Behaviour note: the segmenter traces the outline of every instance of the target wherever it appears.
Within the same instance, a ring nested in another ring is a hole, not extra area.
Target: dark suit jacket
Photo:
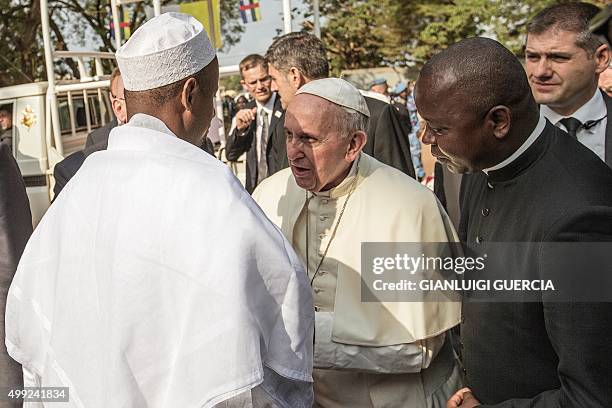
[[[612,407],[612,303],[558,303],[542,295],[542,301],[529,303],[486,303],[463,300],[461,333],[463,361],[467,384],[483,404],[483,408],[493,406],[497,408]],[[612,242],[612,170],[587,148],[547,121],[546,128],[530,148],[508,166],[495,171],[464,176],[461,197],[461,218],[460,235],[470,248],[479,248],[477,236],[481,242]],[[520,273],[525,262],[534,263],[540,276],[559,276],[559,269],[546,266],[557,260],[543,252],[536,252],[532,260],[519,257],[510,260],[509,268]],[[572,272],[580,275],[580,269]]]
[[[94,145],[102,144],[104,145],[103,149],[106,149],[106,146],[108,143],[109,134],[112,129],[118,125],[116,118],[104,126],[92,131],[87,137],[85,148],[90,147]]]
[[[7,145],[0,143],[0,336],[1,340],[0,345],[0,387],[7,386],[17,388],[22,386],[22,373],[20,365],[10,358],[7,353],[4,340],[5,336],[4,329],[5,308],[8,290],[22,253],[32,231],[32,219],[24,182],[17,165],[11,153],[11,149]]]
[[[406,108],[392,105],[371,97],[364,96],[367,105],[370,111],[370,122],[368,128],[368,139],[363,151],[369,155],[384,163],[397,169],[414,178],[415,178],[415,172],[411,157],[409,138],[408,136],[411,131],[411,127],[409,113]]]
[[[54,177],[55,181],[54,190],[54,196],[53,201],[57,198],[59,194],[73,176],[75,175],[89,155],[97,151],[104,150],[107,148],[108,139],[100,142],[100,143],[87,147],[83,150],[71,154],[55,165],[54,170]]]
[[[11,151],[12,149],[13,133],[12,135],[13,130],[12,128],[4,130],[0,130],[0,143],[5,144],[10,147]]]
[[[256,140],[257,122],[255,119],[243,134],[236,129],[231,132],[227,139],[226,148],[226,158],[230,161],[236,161],[245,152],[247,152],[246,161],[246,178],[245,187],[249,194],[253,192],[257,184],[258,175],[257,164],[257,151]],[[282,109],[280,97],[277,93],[275,101],[271,119],[270,120],[269,133],[266,155],[268,167],[268,175],[271,175],[289,166],[286,151],[286,142],[284,130],[284,112]],[[256,107],[256,102],[252,100],[245,108],[249,109]]]

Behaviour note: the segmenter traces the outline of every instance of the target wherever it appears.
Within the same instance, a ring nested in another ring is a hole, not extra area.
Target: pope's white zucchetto
[[[161,87],[178,81],[188,77],[198,72],[209,64],[215,57],[215,51],[201,23],[192,16],[184,13],[165,13],[148,21],[136,30],[127,42],[117,50],[116,55],[117,63],[123,79],[125,89],[129,91],[143,91]]]
[[[309,94],[323,98],[335,104],[361,113],[370,118],[370,113],[365,100],[357,88],[345,80],[338,78],[326,78],[312,81],[299,88],[296,95],[303,94]]]

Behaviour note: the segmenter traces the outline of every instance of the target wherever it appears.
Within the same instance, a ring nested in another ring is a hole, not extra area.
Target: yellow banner
[[[180,12],[189,14],[191,15],[201,22],[212,41],[213,37],[211,34],[211,20],[209,16],[209,10],[207,0],[201,1],[187,3],[183,3],[179,4],[179,8]],[[213,17],[212,22],[214,25],[214,44],[217,49],[222,48],[222,41],[220,19],[220,13],[219,0],[212,0],[213,12]]]

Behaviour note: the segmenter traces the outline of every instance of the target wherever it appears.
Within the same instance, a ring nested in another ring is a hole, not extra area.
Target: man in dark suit
[[[250,194],[262,180],[278,171],[288,167],[284,129],[284,113],[279,95],[271,91],[271,79],[268,73],[268,63],[261,55],[251,54],[243,59],[239,65],[241,76],[241,83],[246,91],[252,96],[253,100],[247,104],[246,108],[238,111],[226,144],[226,158],[230,161],[236,161],[246,151],[246,177],[245,188]]]
[[[10,147],[0,142],[0,339],[2,339],[0,347],[0,389],[6,390],[7,388],[20,389],[23,385],[23,377],[21,366],[8,355],[4,340],[5,336],[4,329],[5,307],[8,289],[16,270],[20,258],[28,239],[32,232],[32,220],[24,183],[16,163],[11,153]],[[11,407],[21,405],[8,402],[5,395],[4,401],[0,400],[0,407]]]
[[[499,43],[486,38],[472,38],[455,44],[435,56],[423,67],[416,88],[416,104],[426,124],[425,143],[431,145],[433,155],[455,172],[465,173],[462,193],[460,235],[468,249],[477,251],[488,243],[529,243],[545,249],[552,243],[563,243],[571,250],[583,242],[612,242],[612,170],[584,146],[550,123],[540,114],[519,61]],[[460,348],[468,389],[459,390],[448,402],[447,408],[493,407],[497,408],[612,407],[612,341],[612,303],[599,303],[560,302],[547,292],[534,292],[537,297],[533,302],[513,303],[472,301],[472,297],[464,297]],[[537,275],[561,281],[572,275],[561,269],[548,266],[558,261],[546,249],[527,258],[517,257],[510,259],[512,274],[505,279],[514,279],[527,273],[523,268],[538,265]],[[581,275],[592,266],[586,263],[570,273]],[[611,255],[605,253],[607,266],[595,270],[607,275]],[[490,278],[487,270],[478,279]]]
[[[88,156],[96,151],[105,150],[107,147],[107,140],[85,148],[85,149],[75,152],[68,156],[54,167],[54,178],[55,182],[54,189],[54,200],[80,168]]]
[[[107,148],[110,131],[119,124],[123,124],[127,119],[127,113],[124,96],[124,86],[119,69],[114,69],[111,75],[110,84],[110,93],[111,105],[115,118],[106,125],[95,130],[90,133],[87,138],[85,148],[70,155],[54,166],[54,200],[69,181],[76,173],[90,154]]]
[[[316,36],[303,32],[295,32],[278,37],[269,48],[266,53],[266,59],[269,65],[268,71],[272,79],[272,89],[278,91],[284,108],[290,103],[298,89],[305,84],[314,80],[329,77],[329,66],[324,45]],[[401,110],[388,103],[363,95],[371,115],[367,133],[368,139],[363,151],[384,163],[396,168],[415,179],[415,172],[411,157],[409,137],[411,126],[407,110]]]
[[[610,61],[610,51],[605,39],[589,32],[589,22],[600,10],[597,6],[587,3],[565,3],[551,6],[543,10],[534,17],[528,25],[528,33],[525,53],[526,57],[525,66],[535,100],[541,105],[542,112],[546,118],[585,145],[612,167],[612,121],[609,116],[612,111],[612,99],[598,88],[599,75],[607,69]]]

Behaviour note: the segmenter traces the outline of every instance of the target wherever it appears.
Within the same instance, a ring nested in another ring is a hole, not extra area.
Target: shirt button
[[[325,205],[328,204],[329,200],[327,198],[323,198],[322,200],[321,198],[321,204]]]
[[[323,270],[319,270],[319,275],[322,276],[327,274],[327,271]]]
[[[477,236],[476,239],[476,243],[479,244],[483,242],[483,238],[479,236]]]
[[[482,210],[482,214],[485,218],[486,217],[490,214],[490,210],[487,208],[483,208]]]
[[[320,221],[325,221],[330,217],[323,215],[321,215],[319,218]]]
[[[316,294],[317,294],[321,292],[322,290],[319,288],[314,288],[315,295]]]
[[[321,248],[318,252],[318,253],[319,256],[323,256],[324,254],[324,252]]]
[[[321,239],[321,240],[325,238],[327,235],[326,233],[320,233],[319,235],[319,239]]]

